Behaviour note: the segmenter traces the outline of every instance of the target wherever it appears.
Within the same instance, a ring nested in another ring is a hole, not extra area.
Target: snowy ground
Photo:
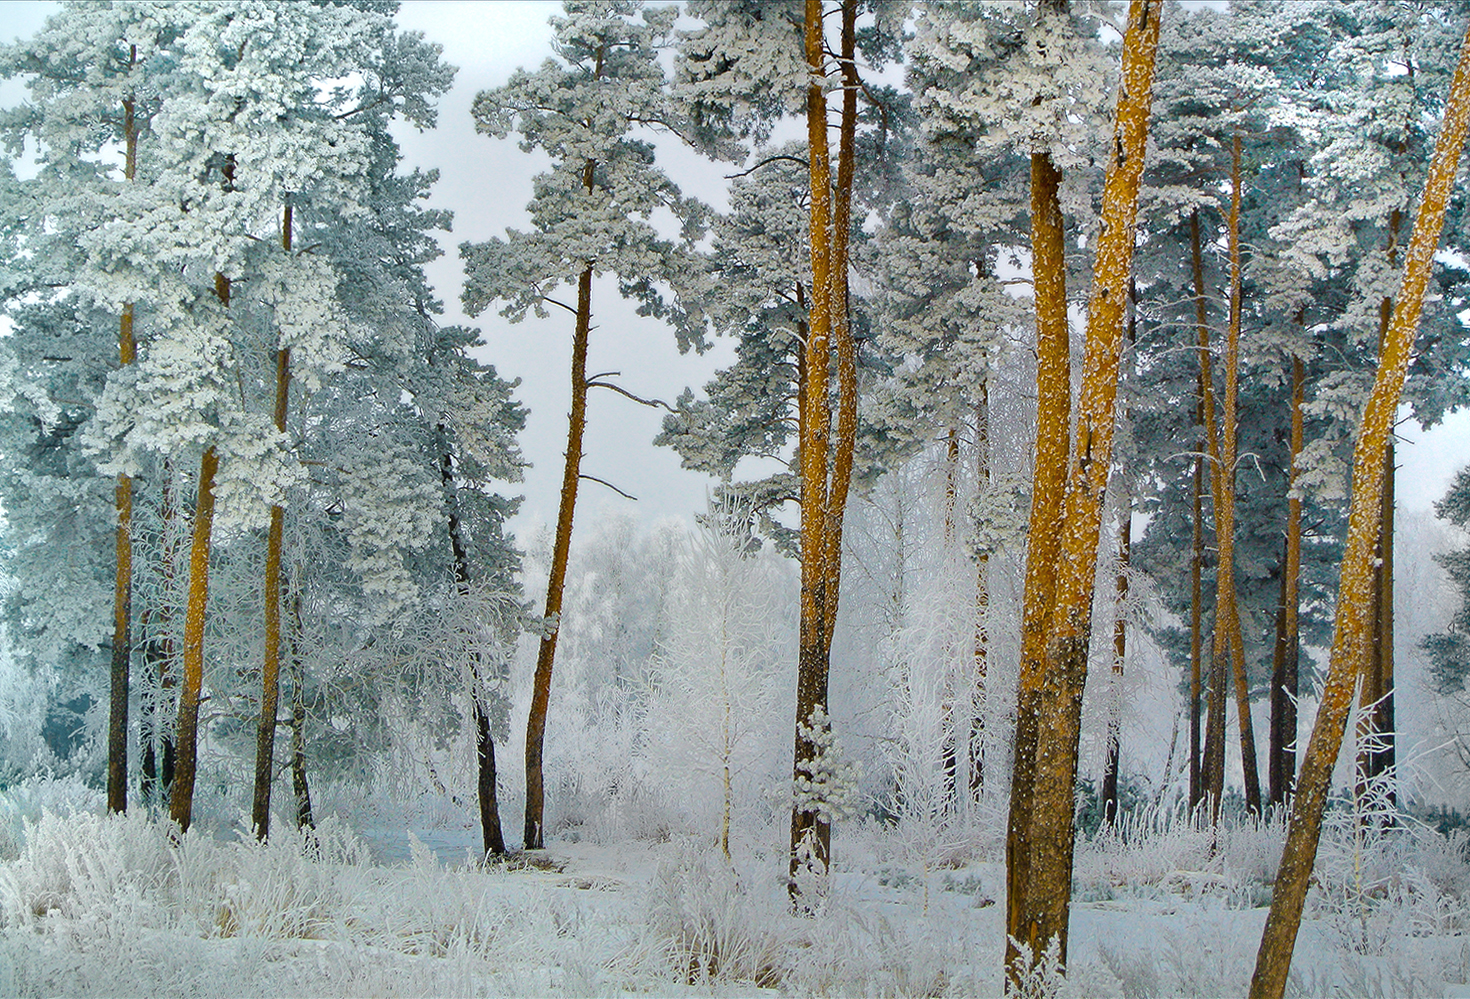
[[[359,838],[337,818],[325,819],[313,844],[281,829],[264,848],[231,833],[227,823],[197,829],[176,844],[144,815],[102,818],[95,794],[73,785],[31,783],[4,796],[0,846],[0,995],[215,996],[656,995],[999,995],[1004,876],[994,822],[973,822],[974,833],[857,823],[837,835],[838,868],[824,912],[811,919],[787,915],[778,825],[735,845],[731,866],[709,839],[600,843],[563,837],[533,863],[518,860],[484,869],[465,863],[477,832],[448,802],[420,802],[394,831],[387,806],[375,809],[382,823]],[[1193,996],[1244,994],[1282,833],[1279,827],[1234,827],[1222,833],[1157,820],[1129,831],[1128,842],[1086,842],[1079,846],[1068,991],[1072,995]],[[1467,844],[1420,829],[1365,839],[1340,822],[1325,846],[1289,992],[1303,996],[1470,996]]]

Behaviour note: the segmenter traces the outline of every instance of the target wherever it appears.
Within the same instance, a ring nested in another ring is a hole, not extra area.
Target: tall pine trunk
[[[587,378],[586,368],[590,324],[592,269],[590,263],[581,273],[578,286],[578,301],[571,359],[571,408],[560,503],[544,612],[548,628],[539,645],[526,738],[525,759],[527,789],[523,839],[525,849],[544,849],[544,797],[543,748],[551,679],[557,642],[578,486],[586,420]],[[590,191],[595,163],[589,160],[584,171],[584,184]]]
[[[1382,514],[1385,452],[1406,377],[1409,358],[1470,119],[1470,31],[1466,30],[1406,260],[1403,282],[1382,347],[1374,385],[1365,408],[1355,448],[1348,535],[1342,564],[1334,635],[1327,676],[1291,810],[1286,840],[1249,992],[1252,999],[1279,999],[1284,993],[1307,890],[1319,844],[1322,817],[1357,681],[1366,671],[1381,624],[1369,615],[1374,579],[1374,557]]]
[[[811,776],[818,729],[831,724],[826,714],[831,645],[838,605],[844,513],[852,475],[857,416],[856,347],[848,317],[847,249],[854,170],[858,80],[855,68],[857,0],[842,0],[840,70],[844,81],[835,198],[827,138],[826,101],[820,81],[826,74],[822,0],[805,0],[804,51],[812,79],[806,94],[810,191],[809,234],[813,290],[806,341],[799,370],[799,437],[801,489],[801,609],[793,766],[793,784]],[[801,898],[796,875],[806,867],[824,877],[830,862],[830,821],[820,808],[800,799],[793,801],[789,853],[789,893],[798,910],[812,907]],[[834,428],[830,393],[836,364],[837,410]]]
[[[292,704],[291,767],[297,827],[302,830],[315,828],[306,765],[304,732],[307,715],[305,701],[305,674],[301,648],[303,637],[301,602],[301,568],[298,564],[295,573],[295,584],[290,596],[291,615],[290,650],[291,700]]]
[[[1121,743],[1122,686],[1124,678],[1127,643],[1126,614],[1125,606],[1128,594],[1128,571],[1130,554],[1132,507],[1131,502],[1126,502],[1119,516],[1118,568],[1115,585],[1116,616],[1114,622],[1112,675],[1114,699],[1107,729],[1104,771],[1100,796],[1103,822],[1114,823],[1118,814],[1118,786]]]
[[[1066,464],[1070,446],[1070,356],[1066,293],[1065,237],[1059,199],[1061,176],[1048,153],[1037,152],[1030,159],[1032,260],[1037,332],[1037,426],[1023,599],[1022,638],[1007,843],[1007,926],[1006,969],[1015,969],[1020,953],[1016,946],[1028,920],[1025,891],[1029,882],[1031,821],[1046,641],[1055,594]]]
[[[1292,420],[1291,424],[1288,510],[1282,569],[1282,592],[1271,691],[1271,734],[1269,752],[1269,802],[1280,807],[1290,798],[1295,777],[1295,748],[1299,675],[1299,588],[1301,545],[1301,500],[1296,491],[1299,472],[1299,458],[1303,443],[1304,364],[1299,356],[1292,356]]]
[[[979,802],[984,782],[984,710],[988,687],[988,657],[989,573],[988,554],[982,550],[977,556],[975,609],[974,664],[969,741],[969,787],[972,806]],[[983,495],[990,482],[990,455],[988,381],[981,381],[980,398],[976,405],[977,495]]]
[[[265,636],[260,717],[258,722],[252,824],[258,839],[265,840],[269,833],[271,787],[274,769],[274,748],[279,698],[281,569],[284,511],[280,505],[271,505],[263,591]],[[290,347],[277,349],[275,394],[273,416],[276,430],[284,435],[290,384]],[[288,200],[283,210],[281,240],[283,250],[289,255],[292,248],[293,207]]]
[[[203,453],[199,470],[191,552],[183,654],[183,678],[178,709],[176,770],[170,797],[170,816],[182,831],[187,831],[192,819],[193,792],[197,773],[197,731],[203,667],[203,644],[208,594],[208,583],[214,501],[214,481],[218,467],[218,455],[212,444]],[[221,300],[228,302],[228,283]]]
[[[1128,477],[1124,474],[1121,478],[1117,570],[1115,580],[1115,609],[1113,635],[1112,684],[1112,703],[1106,738],[1104,771],[1100,795],[1102,821],[1113,823],[1118,816],[1118,786],[1121,748],[1122,694],[1127,648],[1127,618],[1126,609],[1129,586],[1128,574],[1131,550],[1132,498]],[[1132,350],[1136,340],[1137,293],[1136,282],[1130,280],[1129,295],[1131,305],[1127,331],[1128,350]],[[1128,422],[1132,417],[1131,410],[1125,408],[1124,419]]]
[[[115,489],[115,508],[117,519],[115,551],[114,624],[111,657],[109,709],[107,811],[115,813],[125,812],[127,805],[127,745],[131,656],[132,578],[132,515],[133,501],[132,478],[125,473],[118,473]],[[138,130],[134,95],[130,94],[123,102],[124,181],[131,184],[136,175]],[[119,359],[124,367],[135,361],[134,304],[124,305],[119,322]],[[136,46],[130,48],[130,66],[136,62]]]
[[[1201,438],[1199,452],[1195,455],[1192,479],[1192,543],[1190,563],[1191,594],[1190,615],[1190,665],[1188,714],[1189,720],[1189,806],[1192,813],[1204,798],[1201,759],[1202,745],[1201,732],[1203,576],[1204,551],[1203,490],[1205,444]],[[1199,402],[1197,408],[1197,423],[1203,434],[1203,380],[1201,376]]]
[[[1123,44],[1122,74],[1112,151],[1107,168],[1088,315],[1086,348],[1076,436],[1072,443],[1063,508],[1061,557],[1057,564],[1055,602],[1045,644],[1033,762],[1021,764],[1019,744],[1017,772],[1029,773],[1033,783],[1029,822],[1014,850],[1028,854],[1025,880],[1017,885],[1019,897],[1008,906],[1020,918],[1006,930],[1037,959],[1055,939],[1062,962],[1066,961],[1074,838],[1073,810],[1082,705],[1103,502],[1111,466],[1116,402],[1140,180],[1145,156],[1162,1],[1133,0]],[[1015,961],[1006,970],[1015,986],[1027,970]]]
[[[1226,641],[1233,669],[1247,809],[1259,816],[1261,812],[1261,795],[1237,590],[1234,577],[1235,469],[1237,457],[1239,346],[1242,306],[1241,296],[1242,276],[1239,223],[1241,192],[1241,136],[1237,130],[1232,141],[1231,202],[1227,225],[1230,260],[1230,302],[1225,361],[1225,389],[1221,418],[1221,439],[1216,491],[1217,575],[1216,641]]]
[[[1373,607],[1377,633],[1364,679],[1361,697],[1364,712],[1358,735],[1361,745],[1357,767],[1359,789],[1364,790],[1393,767],[1395,759],[1393,616],[1393,561],[1395,450],[1393,438],[1390,433],[1384,453],[1384,483],[1375,556]],[[1396,208],[1390,214],[1387,251],[1390,267],[1397,266],[1397,247],[1403,212]],[[1393,309],[1393,298],[1385,297],[1380,303],[1380,348],[1388,329]],[[1396,800],[1395,791],[1388,788],[1389,800]]]

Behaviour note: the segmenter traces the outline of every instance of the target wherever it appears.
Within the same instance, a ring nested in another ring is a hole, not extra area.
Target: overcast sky
[[[518,489],[527,497],[515,526],[519,532],[554,520],[565,448],[571,318],[561,313],[512,325],[492,312],[470,320],[458,308],[462,275],[456,249],[462,240],[480,241],[526,223],[531,177],[547,163],[544,158],[521,152],[513,140],[495,140],[475,134],[468,110],[476,92],[503,84],[516,67],[535,67],[551,55],[548,17],[560,9],[555,2],[452,2],[448,0],[407,0],[400,9],[399,24],[443,45],[445,61],[460,68],[454,88],[440,103],[439,128],[428,133],[399,130],[407,167],[436,167],[442,172],[432,202],[455,213],[455,231],[440,238],[446,254],[428,269],[445,307],[444,322],[478,325],[487,341],[482,355],[505,376],[524,380],[517,397],[532,410],[520,445],[533,466]],[[661,415],[607,392],[592,393],[583,470],[639,497],[633,503],[592,482],[584,482],[580,508],[588,514],[607,504],[647,521],[702,510],[710,479],[679,468],[675,453],[651,446]],[[672,332],[657,321],[641,319],[619,301],[615,288],[607,282],[595,289],[589,372],[622,371],[622,384],[639,395],[672,400],[687,384],[698,388],[731,354],[730,344],[720,343],[705,357],[677,355]],[[1399,504],[1423,510],[1442,495],[1451,475],[1470,460],[1470,416],[1462,415],[1424,437],[1407,424],[1401,427]],[[688,152],[665,145],[667,171],[685,190],[721,204],[726,168],[702,163]],[[55,4],[42,2],[0,2],[0,39],[34,34]],[[21,95],[11,85],[0,90],[0,101],[9,104]]]

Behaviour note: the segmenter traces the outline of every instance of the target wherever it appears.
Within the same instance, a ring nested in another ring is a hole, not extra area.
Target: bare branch
[[[579,473],[579,478],[589,480],[601,484],[622,496],[633,501],[637,501],[637,497],[630,495],[617,487],[599,478],[586,473]]]
[[[793,162],[804,168],[808,166],[805,160],[790,155],[778,154],[762,160],[747,170],[725,176],[725,179],[734,179],[750,175],[760,168],[775,162],[783,160]]]
[[[642,398],[612,383],[590,380],[586,384],[587,388],[598,387],[612,390],[634,401],[651,408],[661,407],[671,413],[677,414],[678,411],[663,400]],[[611,372],[607,374],[616,374],[616,372]]]

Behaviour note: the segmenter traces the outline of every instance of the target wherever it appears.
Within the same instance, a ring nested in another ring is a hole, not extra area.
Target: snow
[[[469,861],[478,835],[468,810],[428,797],[409,810],[382,800],[356,803],[382,823],[357,835],[335,814],[321,822],[314,836],[300,836],[282,821],[266,846],[244,834],[245,819],[207,818],[178,840],[144,813],[103,816],[101,796],[70,779],[32,779],[0,796],[0,993],[17,996],[416,995],[999,995],[1005,877],[998,831],[983,822],[950,829],[941,851],[920,826],[887,826],[870,818],[838,825],[833,842],[836,867],[824,907],[814,917],[792,917],[786,905],[784,830],[780,822],[741,828],[728,863],[708,835],[597,842],[563,834],[542,851],[483,867]],[[1228,822],[1219,830],[1155,812],[1150,821],[1079,844],[1072,922],[1072,957],[1063,995],[1240,995],[1249,979],[1282,826]],[[1406,827],[1359,845],[1360,871],[1385,862],[1435,888],[1430,897],[1394,889],[1352,901],[1334,893],[1347,884],[1330,865],[1310,901],[1289,994],[1470,996],[1466,841]]]

